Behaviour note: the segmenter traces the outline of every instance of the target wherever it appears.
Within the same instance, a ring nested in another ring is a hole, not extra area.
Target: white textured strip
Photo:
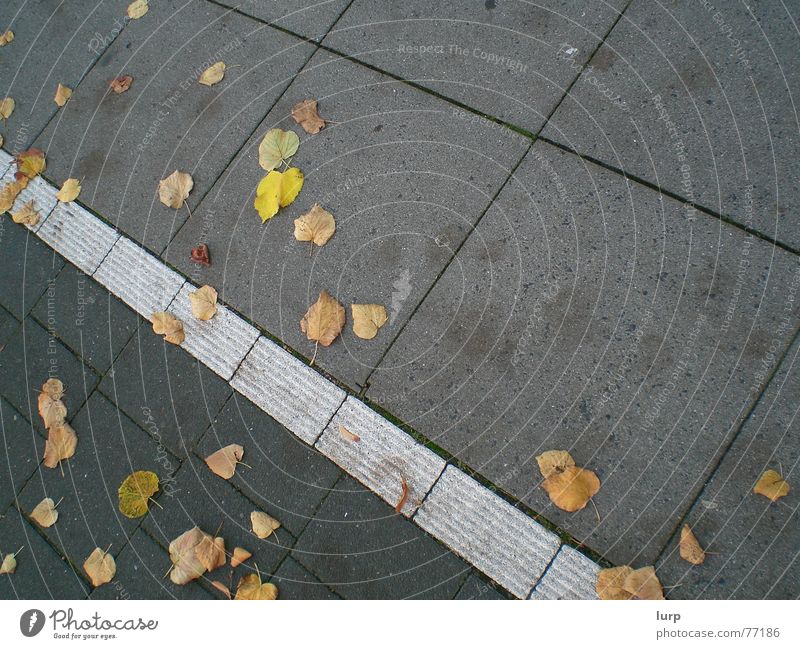
[[[154,312],[165,311],[184,283],[183,277],[170,269],[161,261],[125,237],[120,237],[95,273],[93,277],[145,318],[150,319]]]
[[[39,237],[63,256],[87,274],[92,275],[112,248],[120,235],[112,228],[80,206],[74,203],[59,203],[37,232]]]
[[[390,504],[396,507],[402,496],[402,480],[406,481],[408,493],[401,513],[410,517],[417,509],[445,467],[445,461],[353,396],[348,397],[315,445],[320,451]],[[340,433],[340,425],[359,437],[359,441],[353,441]]]
[[[4,150],[0,148],[0,174],[4,175],[7,169],[9,168],[13,161],[13,157]]]
[[[531,594],[530,599],[549,600],[579,600],[598,599],[595,586],[600,566],[577,550],[568,546],[562,546],[553,562]]]
[[[230,382],[234,388],[307,443],[313,444],[317,439],[336,410],[345,399],[345,392],[271,341],[261,336],[257,341]]]
[[[36,232],[55,207],[58,202],[56,195],[58,190],[40,177],[39,175],[29,182],[26,188],[20,192],[15,201],[13,209],[18,210],[23,205],[33,200],[35,209],[39,210],[40,220],[36,225],[31,227],[27,226],[29,230]],[[6,184],[14,181],[15,167],[11,166],[5,173],[0,184],[4,187]]]
[[[168,310],[181,320],[184,326],[185,340],[180,346],[226,380],[230,379],[259,336],[259,331],[223,305],[218,305],[216,315],[208,321],[202,321],[194,317],[191,311],[190,293],[195,291],[196,287],[187,282],[173,301]]]
[[[413,518],[421,527],[519,598],[526,598],[558,550],[560,542],[557,536],[455,467],[449,465]]]

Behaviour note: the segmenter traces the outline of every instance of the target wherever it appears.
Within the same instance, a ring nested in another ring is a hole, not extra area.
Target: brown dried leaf
[[[333,215],[319,206],[318,204],[314,204],[310,211],[302,215],[294,221],[295,228],[294,233],[295,238],[299,241],[309,241],[318,246],[323,246],[334,234],[336,227]]]
[[[12,219],[15,223],[22,224],[28,226],[34,226],[40,221],[40,214],[35,206],[35,202],[32,200],[23,205],[20,209],[11,213]]]
[[[281,526],[280,522],[276,519],[263,512],[257,511],[253,511],[250,515],[252,530],[258,538],[265,539],[274,533]]]
[[[648,566],[630,572],[625,579],[623,588],[632,595],[635,599],[644,600],[662,600],[664,599],[662,586],[652,566]]]
[[[409,493],[409,488],[406,479],[401,475],[401,496],[394,510],[398,513],[402,513],[403,508],[407,501]]]
[[[75,452],[77,444],[77,436],[71,426],[66,423],[62,423],[49,429],[46,443],[43,463],[47,468],[56,468],[60,462],[73,456]]]
[[[237,567],[249,559],[253,554],[246,549],[239,547],[234,548],[231,560],[231,568],[236,568]]]
[[[63,107],[71,97],[73,92],[70,88],[59,83],[54,98],[55,103],[60,107]]]
[[[199,83],[206,86],[212,86],[218,83],[223,79],[226,67],[225,62],[219,61],[206,69],[199,78]]]
[[[90,579],[93,586],[98,587],[109,582],[114,578],[116,571],[116,564],[113,556],[98,547],[92,552],[82,566]]]
[[[339,423],[339,432],[342,438],[348,441],[353,442],[359,442],[361,437],[352,432],[345,427]]]
[[[219,567],[223,566],[226,562],[225,543],[223,537],[218,537],[214,538],[210,535],[205,535],[195,548],[196,558],[207,571],[211,571]]]
[[[256,573],[252,573],[241,578],[237,587],[237,591],[234,600],[276,600],[278,596],[278,590],[276,586],[270,583],[262,584],[260,575]]]
[[[25,176],[22,179],[13,181],[5,185],[0,191],[0,214],[4,213],[11,210],[20,192],[27,186],[28,180]]]
[[[196,552],[196,548],[205,538],[210,536],[196,526],[185,532],[171,542],[168,549],[173,566],[170,572],[170,580],[177,585],[183,585],[205,574],[205,568],[198,558]]]
[[[367,340],[374,338],[377,334],[379,329],[388,321],[388,316],[384,306],[376,304],[352,304],[351,310],[353,321],[353,332],[360,338]]]
[[[15,162],[18,169],[16,176],[17,180],[22,176],[32,179],[46,170],[46,159],[45,154],[42,150],[35,148],[30,148],[16,155]]]
[[[679,543],[679,548],[680,556],[688,562],[695,565],[699,565],[703,563],[705,559],[705,552],[694,534],[687,523],[682,527]]]
[[[345,311],[341,304],[324,289],[318,299],[308,310],[300,323],[301,330],[305,333],[308,339],[316,342],[326,347],[330,345],[341,332],[345,322]]]
[[[133,77],[129,75],[123,75],[115,78],[109,81],[109,84],[112,90],[117,94],[121,94],[127,91],[130,87],[133,81]]]
[[[576,466],[574,460],[568,451],[560,450],[550,450],[536,457],[537,462],[542,476],[546,479],[557,473],[561,473],[570,467]]]
[[[217,451],[206,458],[205,461],[212,472],[226,480],[231,478],[235,473],[237,463],[241,461],[244,453],[243,446],[236,444],[231,444]]]
[[[633,595],[624,589],[625,580],[634,570],[628,566],[621,566],[607,569],[601,569],[598,574],[595,588],[598,595],[601,600],[628,600],[633,599]]]
[[[164,205],[174,209],[179,209],[187,198],[193,187],[193,180],[190,174],[176,170],[172,174],[165,179],[161,180],[159,184],[159,199]]]
[[[10,118],[15,108],[15,100],[10,97],[6,97],[0,101],[0,118],[5,119]]]
[[[308,99],[295,105],[292,109],[292,117],[308,134],[317,134],[325,125],[325,120],[318,115],[317,100]]]
[[[42,527],[48,528],[55,524],[58,518],[58,514],[55,503],[51,498],[46,497],[34,508],[30,515],[32,519]]]
[[[589,470],[577,467],[571,455],[566,451],[548,451],[537,457],[537,461],[542,475],[545,479],[542,484],[551,500],[558,507],[570,513],[584,508],[591,498],[599,491],[600,482],[595,473]]]
[[[157,312],[152,315],[153,330],[156,334],[163,335],[166,341],[174,344],[179,345],[185,340],[185,335],[182,322],[168,312]]]
[[[11,43],[14,39],[14,34],[12,30],[8,30],[1,34],[0,35],[0,47],[3,47]]]
[[[754,487],[754,493],[764,496],[775,502],[789,493],[790,489],[789,485],[777,471],[771,469],[764,472]]]
[[[59,380],[54,378],[45,382],[42,387],[42,390],[38,396],[38,412],[43,421],[44,425],[48,429],[63,423],[67,415],[67,409],[61,400],[64,393],[63,383]]]
[[[217,312],[217,301],[218,295],[216,290],[210,286],[206,285],[195,291],[190,293],[191,310],[194,317],[200,320],[205,321],[210,320]]]

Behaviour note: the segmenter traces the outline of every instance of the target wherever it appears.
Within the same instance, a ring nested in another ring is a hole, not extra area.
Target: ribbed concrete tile
[[[186,282],[168,310],[183,322],[186,338],[181,347],[187,351],[224,379],[230,380],[238,366],[252,347],[259,335],[259,331],[223,305],[218,305],[216,315],[208,321],[202,321],[194,317],[191,312],[190,294],[198,288]]]
[[[345,399],[346,393],[274,343],[262,337],[256,342],[231,381],[231,386],[309,444],[315,442],[336,410]]]
[[[120,235],[112,228],[80,206],[75,203],[59,203],[48,218],[36,232],[39,237],[73,264],[89,275],[93,274],[114,245]]]
[[[417,442],[409,435],[388,421],[355,397],[349,396],[336,414],[317,443],[318,449],[391,505],[395,506],[402,498],[402,479],[408,484],[408,495],[401,513],[407,516],[412,516],[445,467],[446,461]],[[360,441],[351,441],[344,438],[339,429],[340,425],[359,436]]]
[[[456,468],[449,466],[417,513],[414,519],[422,528],[444,543],[473,565],[519,598],[526,598],[561,545],[557,536]]]
[[[531,594],[530,599],[549,600],[577,600],[598,599],[595,586],[600,566],[578,551],[568,546],[562,546],[549,568]]]
[[[94,278],[141,315],[149,320],[154,312],[165,311],[184,283],[184,279],[146,251],[125,237],[121,237],[96,271]]]
[[[56,194],[58,190],[39,176],[30,181],[27,186],[18,196],[12,209],[18,210],[26,203],[33,201],[36,209],[40,212],[40,221],[34,226],[28,227],[31,231],[36,232],[54,209],[57,203]],[[0,181],[0,186],[4,186],[14,180],[14,175],[16,172],[16,166],[11,166],[6,171],[3,177]]]
[[[13,157],[4,150],[0,149],[0,174],[5,174],[6,170],[9,168],[13,161]]]

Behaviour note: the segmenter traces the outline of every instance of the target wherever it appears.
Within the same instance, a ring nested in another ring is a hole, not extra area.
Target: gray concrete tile
[[[153,332],[149,323],[143,323],[114,362],[109,372],[101,381],[100,390],[105,394],[157,441],[178,457],[183,458],[209,426],[232,391],[227,384],[180,348],[167,342]]]
[[[798,481],[800,453],[797,396],[800,390],[800,342],[795,342],[752,414],[743,427],[721,464],[685,519],[708,553],[702,566],[693,566],[681,559],[678,552],[677,537],[672,537],[656,567],[663,583],[680,585],[668,593],[672,599],[795,599],[800,589],[800,526],[798,522],[798,496],[795,486]],[[790,494],[775,503],[751,492],[753,487],[766,469],[779,471],[790,484]],[[798,277],[791,285],[790,291],[797,292],[800,282]]]
[[[189,214],[186,209],[173,210],[158,202],[158,182],[176,169],[191,173],[195,183],[187,204],[193,209],[312,52],[311,45],[203,0],[152,3],[146,17],[130,23],[79,86],[67,105],[37,140],[37,146],[49,152],[46,176],[59,184],[68,177],[82,178],[82,202],[111,221],[115,226],[155,251],[161,251]],[[213,88],[197,84],[197,78],[206,67],[222,59],[228,66],[224,80]],[[135,78],[128,92],[118,95],[111,91],[107,82],[124,73]]]
[[[350,320],[350,303],[383,303],[391,318],[372,341],[356,338],[349,323],[338,341],[317,353],[316,364],[352,387],[362,383],[385,349],[527,148],[530,140],[496,127],[487,121],[469,122],[455,116],[453,106],[352,62],[319,51],[299,75],[169,247],[166,258],[199,284],[209,283],[219,291],[222,299],[310,359],[315,347],[300,330],[299,321],[324,288],[345,304]],[[263,226],[253,206],[255,188],[265,173],[257,162],[257,148],[265,133],[275,126],[301,133],[301,146],[291,162],[305,173],[305,184],[297,199]],[[307,211],[317,202],[337,218],[337,230],[330,242],[310,255],[309,245],[293,239],[293,220]],[[293,104],[311,97],[318,98],[322,116],[335,121],[316,135],[306,136],[289,115]],[[189,260],[189,250],[202,241],[210,246],[212,266],[200,268]]]
[[[80,270],[71,265],[66,264],[31,313],[45,326],[99,373],[103,375],[136,330],[140,319],[134,312]]]
[[[349,5],[349,0],[283,0],[279,3],[259,0],[246,0],[242,2],[237,2],[229,0],[221,0],[219,4],[236,9],[241,12],[314,40],[321,40],[344,10]]]
[[[605,3],[575,3],[568,0],[549,0],[532,5],[521,0],[497,3],[429,2],[422,0],[395,3],[355,0],[325,39],[324,44],[478,110],[533,132],[537,132],[577,74],[575,70],[558,63],[558,52],[565,43],[576,49],[575,57],[580,62],[586,61],[618,16],[627,1],[615,0]]]
[[[0,346],[2,346],[6,341],[20,325],[19,321],[11,315],[8,311],[1,307],[0,308]]]
[[[118,488],[127,476],[138,470],[154,471],[160,478],[161,488],[154,498],[158,503],[166,499],[170,474],[177,466],[176,458],[168,456],[162,448],[103,396],[96,391],[71,423],[78,437],[78,445],[74,456],[60,464],[64,471],[42,467],[28,482],[18,499],[20,509],[28,515],[45,496],[58,503],[59,516],[55,525],[39,531],[56,547],[76,565],[80,566],[96,547],[107,548],[115,555],[121,551],[130,536],[141,523],[141,519],[129,519],[119,511]]]
[[[762,386],[762,375],[776,364],[798,323],[798,304],[787,298],[786,285],[798,272],[798,259],[713,218],[686,219],[683,205],[544,143],[537,143],[499,198],[373,375],[367,396],[614,563],[646,564],[654,560],[679,518],[693,500]],[[592,506],[572,515],[554,508],[541,487],[535,456],[548,449],[570,449],[577,463],[596,471],[603,485],[593,500],[599,510],[600,524]]]
[[[279,588],[279,599],[290,600],[316,600],[320,599],[331,600],[340,599],[337,595],[315,577],[302,566],[291,558],[287,557],[282,564],[271,581]]]
[[[451,599],[460,586],[468,566],[410,522],[400,516],[390,507],[350,478],[344,478],[323,503],[319,511],[298,540],[291,555],[336,592],[346,599]]]
[[[454,599],[463,600],[503,600],[507,598],[483,579],[472,571]]]
[[[204,457],[231,443],[241,444],[245,450],[244,462],[253,468],[240,467],[230,482],[248,496],[266,512],[279,520],[295,536],[299,535],[342,472],[333,463],[305,444],[280,424],[242,397],[234,396],[226,404],[198,445],[197,454]]]
[[[543,135],[648,181],[791,246],[800,249],[800,229],[796,216],[800,207],[800,187],[787,179],[797,177],[797,126],[793,98],[800,92],[800,70],[787,53],[798,50],[800,38],[794,28],[797,10],[778,3],[739,4],[717,3],[654,4],[645,0],[634,1],[561,105]],[[561,65],[570,69],[574,63],[563,57]]]
[[[16,103],[15,111],[3,127],[4,147],[15,153],[28,148],[47,123],[60,110],[53,100],[59,82],[74,89],[92,65],[126,23],[125,13],[118,2],[106,0],[83,6],[46,0],[4,0],[0,9],[0,25],[15,32],[15,40],[2,49],[0,72],[0,97],[12,96]]]
[[[0,516],[4,513],[13,502],[17,494],[21,492],[26,482],[36,470],[40,463],[43,453],[44,441],[33,426],[17,412],[10,405],[5,399],[0,398],[0,427],[3,447],[5,450],[4,457],[0,463]]]

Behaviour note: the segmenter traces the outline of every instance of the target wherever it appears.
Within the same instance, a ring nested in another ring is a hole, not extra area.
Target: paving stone
[[[315,600],[320,599],[333,600],[340,599],[337,595],[299,564],[290,557],[287,557],[282,564],[271,581],[279,588],[279,598],[283,600]]]
[[[238,578],[257,565],[263,579],[267,581],[286,555],[294,539],[283,527],[266,539],[258,539],[251,531],[250,514],[259,508],[229,483],[213,474],[201,459],[191,454],[181,466],[166,498],[161,502],[163,509],[152,510],[144,522],[144,528],[166,549],[170,542],[186,531],[196,526],[210,534],[220,530],[217,534],[225,539],[226,550],[231,551],[236,547],[242,547],[252,552],[253,556],[244,567],[238,570],[234,586],[238,583]],[[210,579],[220,579],[227,584],[227,577],[221,572],[211,574]]]
[[[99,388],[127,414],[156,440],[176,456],[183,458],[209,426],[231,393],[227,384],[184,351],[153,333],[149,324],[144,323],[115,360],[110,371],[102,380]]]
[[[0,427],[2,431],[2,443],[5,450],[5,457],[0,463],[0,517],[4,514],[39,465],[44,447],[44,440],[31,425],[4,400],[0,397]]]
[[[796,341],[753,412],[685,520],[709,554],[701,566],[690,565],[679,557],[676,535],[665,548],[657,568],[663,583],[680,585],[670,592],[670,597],[685,599],[795,599],[800,585],[800,526],[798,522],[798,497],[795,486],[798,482],[800,451],[798,440],[797,395],[800,390],[800,342]],[[766,469],[773,469],[781,473],[791,487],[789,495],[774,503],[752,492],[753,487]],[[800,288],[800,276],[786,288],[794,296]]]
[[[11,212],[19,210],[28,203],[33,202],[35,208],[39,213],[40,219],[33,225],[25,225],[26,228],[34,232],[38,231],[55,207],[57,203],[56,194],[58,190],[42,178],[38,176],[29,181],[28,185],[20,192],[13,205]],[[13,181],[17,170],[16,165],[12,165],[0,180],[0,188]]]
[[[166,499],[165,486],[177,466],[177,459],[171,456],[102,395],[95,392],[74,419],[72,425],[78,435],[78,446],[74,457],[61,463],[62,470],[42,467],[28,482],[19,497],[20,509],[28,515],[43,498],[49,497],[58,503],[58,521],[53,527],[40,529],[41,534],[79,567],[96,547],[107,548],[116,556],[120,551],[142,520],[127,518],[119,512],[118,487],[127,476],[138,470],[154,471],[159,476],[162,488],[154,498],[158,503]]]
[[[786,180],[797,176],[797,125],[794,119],[794,98],[800,91],[800,70],[784,53],[796,51],[800,43],[791,10],[781,3],[758,3],[753,6],[736,3],[684,3],[655,5],[645,0],[634,0],[551,120],[543,135],[648,181],[791,246],[800,249],[800,229],[796,217],[800,204],[800,187]],[[574,64],[564,56],[560,64],[568,70]]]
[[[449,466],[426,499],[414,518],[415,522],[517,597],[523,598],[527,596],[558,550],[559,541],[557,536],[455,467]]]
[[[2,346],[15,330],[19,327],[20,323],[7,311],[4,308],[0,307],[0,346]]]
[[[13,156],[12,156],[4,150],[0,148],[0,175],[4,175],[6,171],[11,165],[13,161]]]
[[[412,516],[444,469],[446,461],[417,442],[408,434],[385,419],[356,398],[349,396],[333,418],[316,445],[319,450],[392,506],[396,506],[403,497],[403,482],[407,486],[406,499],[402,511],[405,516]],[[339,427],[343,427],[360,438],[357,442],[344,438]]]
[[[472,572],[462,586],[455,599],[462,600],[505,600],[505,596],[482,579]]]
[[[313,444],[337,409],[345,399],[346,393],[314,370],[268,339],[261,337],[254,346],[231,381],[232,387],[246,397],[308,444]]]
[[[151,3],[147,18],[130,23],[79,86],[66,106],[37,140],[37,146],[49,151],[47,177],[59,183],[68,177],[82,178],[81,201],[132,237],[156,252],[161,251],[189,214],[188,209],[173,210],[159,203],[157,192],[159,181],[178,169],[192,174],[195,184],[187,203],[193,209],[313,51],[312,45],[203,0]],[[205,68],[221,59],[227,66],[224,80],[212,88],[201,85],[196,80]],[[135,78],[128,92],[118,95],[109,89],[108,81],[125,73]]]
[[[134,312],[80,270],[67,263],[33,309],[32,314],[44,325],[100,374],[105,372],[136,330],[140,319]]]
[[[565,47],[575,48],[575,60],[585,62],[610,28],[626,4],[625,0],[617,0],[607,3],[578,4],[564,0],[548,0],[535,5],[519,0],[497,3],[428,2],[413,0],[399,4],[355,0],[323,41],[325,45],[432,90],[480,111],[534,132],[538,131],[577,74],[576,70],[559,63],[558,52]]]
[[[324,0],[320,2],[316,0],[284,0],[280,3],[255,0],[247,0],[243,2],[223,1],[218,4],[234,8],[243,13],[289,30],[314,40],[321,40],[349,4],[349,0]]]
[[[63,400],[68,412],[68,420],[72,419],[94,389],[99,378],[91,368],[81,362],[70,350],[32,319],[27,318],[6,343],[0,357],[0,394],[5,398],[42,433],[46,432],[38,412],[38,394],[43,383],[50,378],[59,378],[66,388]]]
[[[295,545],[291,556],[310,570],[332,589],[346,599],[450,599],[457,593],[468,567],[417,527],[350,478],[343,478],[326,499]]]
[[[28,148],[47,123],[60,110],[53,100],[59,82],[74,89],[94,62],[124,26],[124,14],[116,2],[97,2],[84,7],[47,0],[4,0],[0,9],[0,23],[4,29],[11,29],[15,35],[14,43],[3,48],[0,60],[0,97],[12,96],[16,103],[15,111],[4,125],[5,148],[15,153]]]
[[[683,205],[544,143],[537,143],[456,259],[431,292],[371,380],[367,396],[615,564],[651,564],[701,487],[752,403],[798,325],[798,303],[787,299],[785,284],[797,273],[798,259],[714,218],[687,221]],[[603,485],[593,500],[602,517],[598,525],[593,506],[569,515],[554,507],[538,484],[540,474],[534,457],[549,449],[570,449],[577,463],[595,470]]]
[[[0,220],[0,273],[5,279],[0,284],[0,304],[20,320],[27,314],[45,290],[51,278],[55,277],[63,266],[64,261],[50,249],[28,233],[26,229],[3,216]]]
[[[107,599],[126,600],[159,599],[211,599],[211,594],[202,587],[199,581],[194,581],[182,586],[174,585],[169,578],[164,578],[165,573],[170,569],[171,564],[168,551],[162,548],[140,528],[131,537],[116,559],[117,568],[115,578],[110,582],[94,589],[90,595],[93,600]]]
[[[295,536],[299,535],[342,472],[333,463],[305,444],[280,424],[242,397],[234,396],[226,404],[198,445],[198,455],[205,457],[225,446],[235,443],[241,444],[245,450],[244,462],[254,468],[240,467],[230,482],[247,495],[264,510],[276,518]]]
[[[454,115],[452,105],[362,66],[322,51],[315,55],[253,135],[169,247],[166,258],[198,284],[212,284],[220,293],[220,298],[310,359],[315,347],[300,330],[299,321],[324,288],[339,299],[350,313],[350,303],[380,303],[386,307],[390,320],[372,341],[357,338],[348,324],[336,343],[317,352],[315,364],[350,386],[359,386],[497,191],[529,145],[529,140],[484,120],[468,123]],[[301,146],[291,162],[305,173],[305,185],[296,200],[263,226],[253,206],[254,191],[265,172],[257,163],[257,149],[266,132],[275,126],[301,133]],[[299,243],[292,237],[294,219],[307,211],[317,202],[337,218],[337,232],[322,250],[311,251],[308,243]],[[321,115],[335,122],[316,135],[306,136],[289,115],[293,104],[311,97],[319,99]],[[189,260],[188,250],[202,241],[210,245],[211,267],[200,267]]]
[[[17,557],[17,568],[12,575],[0,575],[0,593],[4,599],[55,599],[59,600],[84,599],[87,595],[90,588],[75,571],[37,532],[17,510],[11,509],[0,521],[0,553],[16,552],[22,548]]]
[[[529,599],[544,600],[585,600],[598,599],[595,587],[600,566],[578,551],[568,546],[562,546],[552,563],[531,594]]]

